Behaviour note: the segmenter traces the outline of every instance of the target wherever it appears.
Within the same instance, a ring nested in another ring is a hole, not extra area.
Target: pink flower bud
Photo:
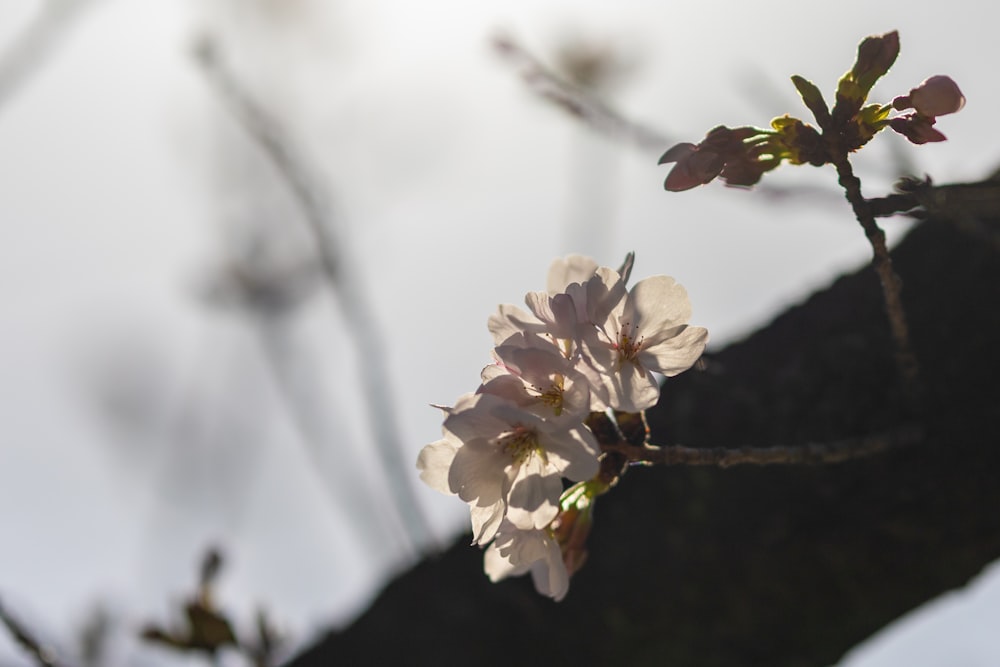
[[[935,117],[957,112],[965,105],[965,98],[957,85],[949,76],[937,75],[927,79],[918,86],[910,91],[909,95],[897,97],[893,101],[892,106],[898,110],[913,108],[921,115],[929,117]]]

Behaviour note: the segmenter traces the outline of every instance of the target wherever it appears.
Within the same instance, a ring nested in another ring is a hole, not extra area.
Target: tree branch
[[[602,444],[602,449],[624,455],[632,464],[661,465],[711,466],[724,468],[736,465],[814,465],[838,463],[854,459],[867,457],[892,449],[918,444],[923,438],[923,431],[915,426],[907,426],[888,433],[842,440],[829,443],[808,443],[797,446],[751,447],[722,447],[696,448],[677,445],[671,446],[635,446],[623,441],[609,445]]]

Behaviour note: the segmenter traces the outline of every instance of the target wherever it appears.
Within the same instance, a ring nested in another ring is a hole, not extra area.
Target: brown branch
[[[623,139],[642,150],[660,152],[674,142],[656,130],[629,119],[577,86],[566,80],[547,68],[535,57],[508,37],[499,36],[494,39],[493,45],[497,52],[519,69],[521,76],[533,92],[600,132],[614,138]]]
[[[873,264],[880,281],[893,340],[895,344],[896,362],[907,391],[915,390],[918,381],[919,367],[911,346],[909,332],[901,297],[902,284],[892,265],[892,261],[886,244],[884,231],[877,225],[872,208],[862,195],[860,182],[844,152],[841,157],[833,161],[846,196],[873,249]]]
[[[800,446],[746,447],[731,448],[725,447],[696,448],[677,445],[660,447],[630,445],[623,441],[612,444],[602,444],[603,450],[623,455],[632,463],[651,465],[676,465],[728,467],[736,465],[808,465],[831,464],[870,456],[896,448],[918,444],[923,438],[922,430],[917,427],[909,426],[886,434],[867,436],[826,443],[808,443]]]

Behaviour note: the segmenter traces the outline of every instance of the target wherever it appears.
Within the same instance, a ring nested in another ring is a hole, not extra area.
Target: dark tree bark
[[[905,612],[947,590],[964,584],[1000,553],[1000,252],[947,223],[930,221],[915,228],[893,253],[921,372],[920,404],[914,410],[899,387],[889,331],[875,274],[870,267],[844,277],[744,341],[707,357],[704,371],[693,370],[667,382],[659,405],[648,414],[654,443],[696,446],[785,445],[881,433],[916,420],[925,434],[919,444],[836,465],[714,468],[667,467],[635,468],[596,507],[589,559],[563,602],[556,604],[536,594],[527,578],[491,585],[482,572],[481,553],[466,537],[441,556],[430,557],[388,585],[369,610],[348,628],[332,632],[292,662],[295,667],[330,665],[572,664],[813,666],[834,664],[846,651]]]

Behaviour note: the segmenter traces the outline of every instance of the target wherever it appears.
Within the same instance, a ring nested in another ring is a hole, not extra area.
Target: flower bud
[[[897,109],[904,109],[913,108],[923,116],[934,117],[957,112],[964,107],[965,99],[958,86],[949,76],[937,75],[927,79],[918,86],[910,91],[909,95],[897,97],[893,101],[893,107]]]
[[[876,81],[886,73],[895,61],[899,51],[899,36],[896,30],[883,35],[867,37],[859,44],[857,59],[850,74],[866,96]]]

